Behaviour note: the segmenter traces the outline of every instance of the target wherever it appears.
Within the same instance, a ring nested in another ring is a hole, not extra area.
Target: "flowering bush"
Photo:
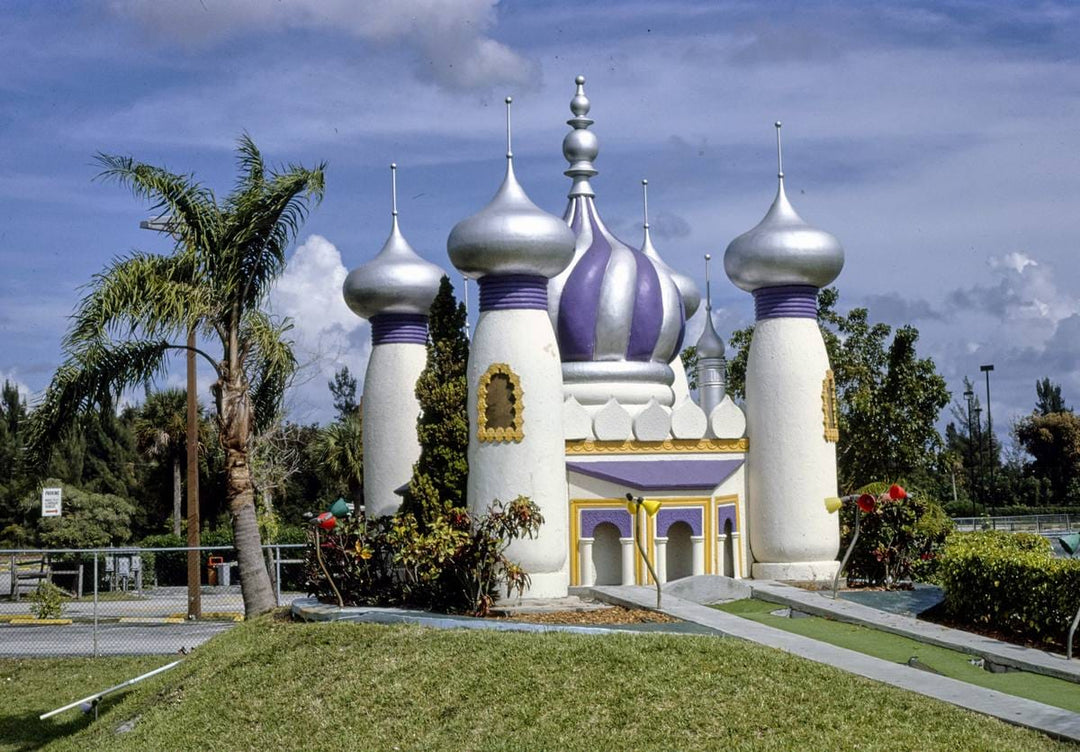
[[[848,585],[861,584],[890,588],[908,587],[914,577],[926,578],[932,575],[938,553],[952,527],[952,523],[937,502],[910,495],[898,484],[887,485],[879,483],[864,487],[854,503],[845,503],[841,510],[841,550],[845,549],[853,536],[856,508],[861,512],[860,535],[847,568]]]
[[[520,595],[529,584],[528,574],[504,555],[512,540],[535,536],[543,520],[538,506],[528,498],[521,495],[508,504],[495,500],[488,512],[474,517],[464,510],[454,509],[420,527],[414,515],[406,513],[369,520],[359,517],[340,522],[334,529],[320,534],[322,559],[346,605],[405,605],[478,615],[487,614],[501,590]],[[307,556],[308,591],[323,600],[336,600],[332,589],[316,559],[312,545]]]

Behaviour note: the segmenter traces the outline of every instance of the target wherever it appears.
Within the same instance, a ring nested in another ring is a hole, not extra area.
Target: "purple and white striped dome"
[[[665,373],[670,384],[669,362],[680,352],[685,326],[683,301],[670,272],[641,251],[621,241],[606,227],[597,209],[589,178],[597,174],[592,162],[599,150],[594,134],[585,130],[594,122],[586,116],[591,106],[583,90],[584,77],[577,76],[577,92],[570,105],[575,117],[567,122],[574,128],[564,140],[564,155],[572,165],[565,173],[574,180],[565,217],[576,238],[574,259],[567,269],[549,282],[549,311],[554,325],[563,363],[609,363],[618,361],[661,364],[664,369],[648,369],[645,374]]]

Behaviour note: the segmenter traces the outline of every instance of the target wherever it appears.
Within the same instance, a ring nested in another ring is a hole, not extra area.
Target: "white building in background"
[[[647,207],[641,248],[622,242],[603,223],[592,184],[599,148],[581,75],[577,78],[564,146],[571,186],[562,220],[538,210],[516,180],[508,138],[506,178],[489,205],[454,227],[447,244],[451,261],[464,275],[479,281],[481,311],[472,341],[468,372],[470,425],[468,503],[472,511],[525,494],[539,505],[546,521],[537,539],[516,542],[509,554],[532,575],[529,597],[560,596],[572,585],[645,583],[649,576],[635,550],[625,494],[661,500],[661,508],[643,529],[662,581],[698,574],[806,580],[832,579],[839,542],[838,519],[825,511],[824,498],[836,495],[835,402],[832,376],[816,320],[816,291],[838,276],[844,255],[835,237],[807,226],[784,195],[782,170],[777,198],[761,223],[729,244],[724,267],[735,285],[754,294],[757,320],[747,373],[747,415],[725,393],[724,346],[714,327],[706,294],[707,323],[698,344],[698,400],[692,399],[680,358],[686,323],[702,299],[694,280],[669,268],[650,240]],[[382,359],[374,376],[370,365],[365,390],[365,465],[380,445],[407,450],[415,462],[415,400],[411,391],[424,359],[411,350],[408,355]],[[437,266],[418,271],[416,288],[404,284],[409,275],[355,276],[378,263],[377,259],[352,273],[345,285],[346,299],[359,315],[378,318],[380,313],[425,315],[438,284]],[[409,479],[402,463],[367,499],[369,513],[397,508],[381,499]],[[419,324],[395,319],[394,330],[410,325],[408,346],[421,349]],[[382,416],[368,429],[373,411]]]

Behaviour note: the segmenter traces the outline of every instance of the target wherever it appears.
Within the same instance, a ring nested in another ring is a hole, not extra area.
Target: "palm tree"
[[[136,414],[133,424],[133,429],[138,449],[150,457],[164,460],[171,465],[173,482],[172,530],[179,537],[181,530],[182,476],[181,463],[185,454],[187,422],[186,391],[179,389],[172,388],[151,393]]]
[[[309,202],[319,202],[324,192],[324,163],[311,170],[294,164],[268,171],[254,142],[245,134],[237,143],[239,178],[234,191],[221,201],[191,175],[181,175],[125,157],[100,154],[96,159],[105,168],[98,178],[116,181],[165,217],[177,245],[170,256],[136,252],[117,259],[92,279],[64,340],[65,358],[33,415],[27,454],[41,462],[51,444],[68,429],[74,416],[165,372],[171,350],[189,350],[185,342],[190,330],[214,344],[216,357],[197,345],[191,349],[211,365],[217,378],[213,386],[219,437],[226,456],[226,499],[231,517],[246,615],[252,616],[271,610],[276,602],[262,556],[249,460],[250,439],[275,415],[297,364],[285,335],[291,324],[274,320],[262,309],[272,284],[285,268],[285,253],[306,216]]]

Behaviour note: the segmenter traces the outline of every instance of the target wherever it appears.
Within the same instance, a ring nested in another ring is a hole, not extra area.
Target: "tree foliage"
[[[1061,386],[1052,382],[1047,376],[1036,382],[1036,389],[1037,399],[1035,412],[1043,416],[1054,413],[1071,412],[1071,408],[1066,405],[1062,396]]]
[[[469,347],[465,305],[456,300],[449,278],[444,276],[430,311],[426,367],[417,381],[416,393],[421,409],[417,430],[421,453],[403,500],[402,511],[413,514],[422,527],[450,510],[464,508],[468,470],[467,456],[469,429],[466,406],[468,390],[466,375]]]
[[[246,613],[251,616],[271,609],[275,602],[261,553],[249,459],[251,436],[272,423],[296,364],[286,336],[290,324],[273,320],[262,308],[273,283],[285,267],[285,253],[306,216],[310,202],[321,200],[324,188],[324,165],[311,169],[295,165],[269,170],[253,141],[244,134],[237,147],[238,179],[235,189],[222,200],[195,179],[122,156],[98,155],[102,179],[118,182],[164,217],[169,234],[177,241],[173,253],[161,255],[138,252],[116,259],[92,280],[64,340],[65,358],[33,415],[27,453],[39,463],[70,428],[74,417],[164,373],[172,351],[189,349],[183,344],[192,330],[216,345],[217,357],[197,345],[193,350],[210,364],[217,378],[213,386],[220,444],[225,454],[225,493],[234,530]]]
[[[1046,414],[1034,413],[1017,421],[1015,428],[1016,439],[1033,459],[1028,468],[1034,476],[1047,479],[1051,485],[1053,500],[1061,505],[1069,498],[1076,482],[1080,477],[1080,418],[1068,410]]]
[[[335,372],[334,377],[328,384],[333,400],[333,405],[337,413],[337,421],[344,421],[352,417],[359,407],[357,400],[357,379],[350,374],[348,366],[344,366]]]

